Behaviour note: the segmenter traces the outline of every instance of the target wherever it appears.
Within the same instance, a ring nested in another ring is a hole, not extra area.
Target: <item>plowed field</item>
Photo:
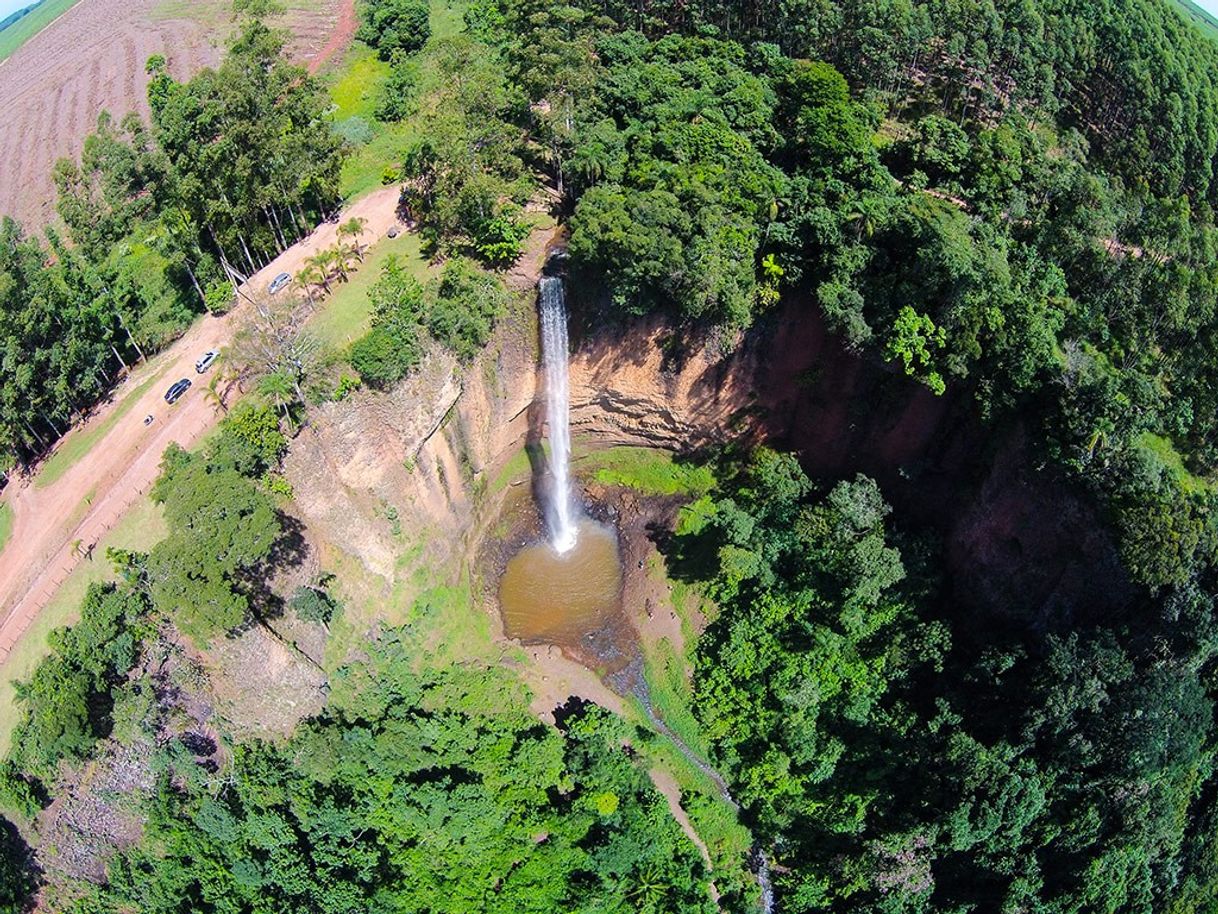
[[[101,109],[109,110],[117,118],[135,109],[147,115],[145,62],[151,54],[164,54],[175,77],[182,79],[204,66],[217,64],[232,26],[228,0],[82,0],[0,64],[0,214],[12,215],[33,229],[54,219],[54,189],[50,171],[58,157],[78,154]],[[294,0],[276,24],[291,30],[291,56],[305,64],[320,56],[340,31],[340,10],[351,6],[351,0]]]

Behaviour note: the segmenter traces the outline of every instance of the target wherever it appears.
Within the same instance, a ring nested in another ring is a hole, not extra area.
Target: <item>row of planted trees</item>
[[[28,464],[53,445],[78,415],[89,410],[111,388],[119,373],[176,337],[199,312],[227,309],[236,287],[337,209],[344,147],[331,128],[326,92],[283,55],[283,37],[255,19],[244,23],[221,66],[179,83],[169,75],[163,57],[149,60],[151,125],[132,114],[118,122],[103,112],[78,161],[62,160],[54,169],[59,214],[67,228],[67,239],[49,228],[40,240],[7,218],[0,227],[0,471]],[[346,267],[324,267],[325,281]]]

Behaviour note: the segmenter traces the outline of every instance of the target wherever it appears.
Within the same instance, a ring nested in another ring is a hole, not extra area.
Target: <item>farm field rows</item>
[[[79,154],[85,136],[94,128],[98,113],[105,108],[118,118],[133,110],[147,114],[145,62],[152,54],[164,54],[174,76],[182,79],[201,68],[218,62],[231,26],[228,0],[76,0],[53,0],[68,11],[19,47],[0,67],[0,160],[6,164],[0,181],[0,214],[12,215],[32,230],[53,220],[55,192],[50,172],[57,158]],[[339,20],[339,9],[350,6],[350,0],[293,0],[277,23],[292,31],[291,52],[296,59],[307,62],[324,48]]]

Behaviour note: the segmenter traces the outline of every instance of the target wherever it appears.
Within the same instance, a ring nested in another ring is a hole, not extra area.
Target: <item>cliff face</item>
[[[392,579],[401,547],[393,533],[399,529],[425,544],[429,559],[441,565],[464,550],[475,527],[477,497],[527,438],[534,400],[535,366],[528,330],[515,321],[500,330],[492,347],[473,366],[461,367],[451,354],[435,346],[417,373],[388,392],[358,391],[342,402],[325,404],[312,415],[310,425],[293,442],[284,468],[293,484],[296,505],[306,523],[329,541],[358,557],[371,572]]]
[[[1044,625],[1125,604],[1131,596],[1101,522],[1087,501],[1033,466],[1019,430],[996,431],[981,424],[966,397],[935,397],[924,387],[844,350],[809,310],[793,306],[726,346],[718,340],[680,335],[657,316],[621,328],[573,331],[571,414],[574,436],[592,448],[627,444],[685,450],[741,439],[794,448],[811,475],[833,479],[861,472],[876,477],[904,521],[935,529],[944,538],[954,597],[964,606]],[[447,352],[434,351],[418,374],[385,394],[366,391],[322,408],[292,447],[287,466],[305,521],[383,576],[392,577],[400,544],[395,544],[387,517],[427,543],[428,559],[442,563],[469,551],[508,483],[527,481],[528,469],[517,457],[525,446],[541,440],[545,419],[540,397],[535,318],[527,308],[503,322],[487,352],[471,366],[460,367]]]

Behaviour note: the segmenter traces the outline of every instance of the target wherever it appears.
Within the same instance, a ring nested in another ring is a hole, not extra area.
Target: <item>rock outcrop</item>
[[[1130,595],[1120,583],[1114,549],[1093,506],[1049,471],[1033,467],[1015,432],[985,426],[966,392],[939,397],[876,361],[849,352],[828,332],[812,307],[792,305],[726,345],[716,337],[681,333],[660,317],[643,318],[623,327],[584,329],[575,319],[570,380],[572,433],[585,447],[653,446],[686,451],[730,441],[767,441],[796,450],[811,475],[837,479],[861,472],[876,477],[905,522],[933,529],[945,539],[949,564],[957,579],[953,597],[976,607],[1045,624],[1086,611],[1088,602],[1123,603]],[[522,448],[539,455],[545,420],[539,395],[536,316],[527,306],[502,322],[490,347],[469,367],[437,348],[417,374],[387,393],[361,391],[342,403],[322,407],[292,448],[287,467],[304,520],[331,542],[341,544],[378,575],[392,579],[399,551],[393,531],[404,528],[425,542],[432,568],[468,553],[506,484],[527,478],[528,468],[518,458]],[[1088,569],[1103,568],[1115,585],[1097,596],[1087,587]],[[1051,492],[1056,511],[1041,512],[1030,499],[1033,492]]]

